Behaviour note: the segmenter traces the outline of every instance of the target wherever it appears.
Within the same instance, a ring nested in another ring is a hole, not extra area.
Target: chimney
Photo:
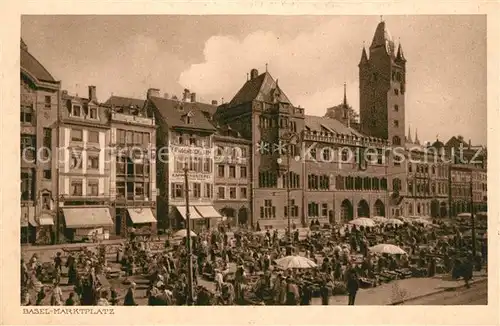
[[[252,69],[250,73],[250,80],[254,79],[258,77],[258,70],[256,69]]]
[[[169,98],[169,94],[168,93],[164,93],[164,98],[167,99]]]
[[[211,103],[213,105],[218,105],[218,101],[216,100],[212,100]]]
[[[147,99],[150,99],[152,97],[160,97],[160,90],[155,88],[151,88],[147,90]]]
[[[185,101],[185,102],[189,100],[190,98],[190,93],[189,89],[184,89],[183,97],[183,101]]]
[[[88,86],[88,97],[89,101],[92,101],[97,102],[96,91],[96,86],[90,85],[92,86]]]
[[[190,94],[191,98],[191,102],[194,103],[196,102],[196,93],[192,93]]]
[[[62,96],[64,97],[68,96],[68,91],[66,90],[62,90],[61,93]]]
[[[469,139],[468,144],[469,150],[472,146],[471,145],[471,139]]]

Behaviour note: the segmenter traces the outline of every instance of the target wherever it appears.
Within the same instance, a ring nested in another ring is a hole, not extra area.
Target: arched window
[[[381,181],[380,186],[382,190],[387,190],[387,180],[386,178],[382,178]]]
[[[379,179],[375,177],[373,178],[372,179],[372,189],[375,190],[379,190]]]
[[[413,183],[410,181],[408,181],[408,191],[411,195],[413,192]]]
[[[371,182],[371,178],[369,177],[365,177],[363,181],[363,189],[366,190],[371,190],[372,187]]]
[[[392,139],[393,146],[394,145],[401,145],[401,140],[399,136],[394,136]]]
[[[393,180],[393,191],[395,192],[399,192],[401,189],[401,180],[398,178],[394,179]]]

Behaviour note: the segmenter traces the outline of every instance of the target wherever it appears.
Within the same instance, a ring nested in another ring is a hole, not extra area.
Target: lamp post
[[[290,150],[291,142],[295,139],[300,141],[300,135],[296,133],[290,132],[285,133],[287,134],[282,135],[281,139],[287,142],[286,150],[287,160],[287,176],[286,181],[287,203],[286,209],[287,215],[287,235],[289,243],[291,243],[291,220],[290,197],[291,190],[290,185],[290,157],[291,155]],[[279,157],[277,161],[279,165],[282,163],[282,159]],[[300,158],[299,156],[295,156],[295,159]]]
[[[189,193],[188,174],[189,169],[186,163],[183,170],[184,172],[185,194],[186,214],[186,241],[188,261],[188,305],[193,305],[194,302],[193,297],[193,275],[192,260],[192,256],[190,222],[189,197]]]

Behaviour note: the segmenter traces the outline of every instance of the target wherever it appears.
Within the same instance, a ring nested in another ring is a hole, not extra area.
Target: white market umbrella
[[[391,219],[387,219],[384,223],[386,224],[399,225],[403,225],[404,223],[404,222],[398,219],[392,218]]]
[[[462,218],[471,218],[471,213],[461,213],[457,215],[457,217]]]
[[[173,237],[176,238],[185,238],[187,235],[187,230],[185,229],[181,229],[173,234]],[[192,231],[190,231],[190,235],[191,237],[195,237],[198,235]]]
[[[404,250],[399,247],[395,245],[389,244],[380,244],[369,248],[370,251],[374,253],[389,254],[393,255],[398,254],[407,254]]]
[[[383,223],[387,221],[388,219],[382,216],[375,216],[371,219],[378,223]]]
[[[433,223],[425,219],[421,218],[413,220],[413,223],[421,224],[425,226],[431,226],[432,224]]]
[[[312,268],[317,267],[317,264],[311,260],[305,257],[299,256],[287,256],[276,260],[276,264],[281,268],[284,269],[299,268],[303,269],[308,268]]]
[[[349,221],[349,224],[366,227],[375,227],[375,223],[372,219],[363,217],[362,217],[360,218],[359,218]]]

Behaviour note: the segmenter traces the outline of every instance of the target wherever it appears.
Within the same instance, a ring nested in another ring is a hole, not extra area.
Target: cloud
[[[343,82],[349,82],[348,93],[349,102],[357,108],[358,99],[357,86],[357,65],[359,58],[349,57],[345,53],[355,51],[361,55],[361,41],[352,43],[354,34],[338,33],[338,23],[335,19],[330,22],[318,26],[310,32],[300,33],[292,38],[282,37],[278,34],[266,31],[256,31],[241,39],[231,36],[213,36],[206,41],[204,49],[204,61],[190,66],[180,74],[179,83],[205,97],[209,96],[217,98],[222,96],[229,101],[246,81],[246,75],[253,68],[257,68],[262,73],[265,69],[265,64],[268,63],[268,70],[275,79],[279,79],[280,85],[293,103],[307,108],[309,113],[324,114],[324,108],[338,104],[343,98]]]

